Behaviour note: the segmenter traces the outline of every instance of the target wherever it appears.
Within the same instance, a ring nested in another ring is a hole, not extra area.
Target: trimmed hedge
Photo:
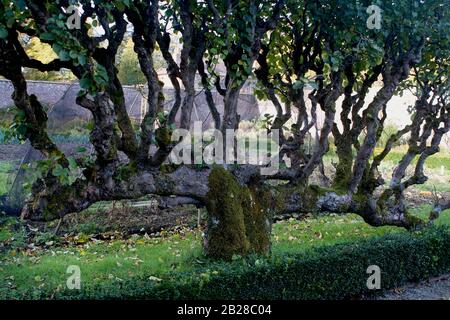
[[[318,248],[294,255],[274,256],[266,258],[256,257],[230,262],[212,262],[189,273],[168,273],[160,281],[138,278],[130,279],[115,285],[104,285],[93,287],[82,287],[82,291],[57,293],[54,297],[61,299],[233,299],[341,299],[375,293],[367,289],[366,282],[369,276],[366,272],[369,265],[378,265],[381,269],[381,289],[389,289],[403,284],[409,281],[418,281],[450,271],[450,235],[448,227],[441,227],[413,233],[402,232],[374,238],[364,239],[350,243]]]

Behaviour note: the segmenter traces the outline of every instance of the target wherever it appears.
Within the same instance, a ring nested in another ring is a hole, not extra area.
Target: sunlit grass
[[[68,266],[73,265],[80,266],[82,281],[91,285],[107,282],[119,282],[129,278],[137,276],[156,277],[173,270],[184,271],[191,267],[193,258],[201,256],[201,236],[199,232],[188,232],[184,235],[175,234],[165,238],[147,239],[143,237],[138,237],[133,239],[102,242],[90,242],[84,245],[67,247],[56,247],[34,252],[30,250],[12,251],[3,254],[0,265],[0,287],[14,289],[20,292],[39,290],[46,288],[56,290],[65,286],[68,275],[66,273]],[[0,289],[0,297],[10,294]]]
[[[68,265],[78,265],[81,269],[83,283],[93,286],[100,283],[120,282],[133,277],[146,277],[150,279],[156,279],[171,271],[187,272],[200,264],[208,263],[202,254],[202,236],[199,230],[185,230],[174,234],[166,233],[160,238],[151,238],[143,236],[135,236],[126,240],[98,241],[89,241],[83,245],[55,246],[44,249],[11,250],[0,253],[0,298],[10,297],[13,292],[16,297],[22,292],[38,292],[44,288],[55,290],[63,288],[69,275],[66,272]],[[368,225],[357,215],[349,214],[341,216],[324,216],[297,221],[293,219],[276,223],[273,228],[272,255],[301,252],[314,247],[354,241],[356,239],[383,235],[392,232],[408,232],[400,228],[390,227],[375,228]],[[4,242],[17,235],[4,224],[0,231],[0,241]],[[425,205],[412,211],[419,216],[426,217],[431,207]],[[436,223],[450,225],[450,211],[445,211]]]
[[[425,168],[430,169],[440,169],[442,168],[446,170],[450,171],[450,155],[447,150],[433,155],[428,158],[425,163]],[[398,150],[396,149],[388,154],[384,161],[389,161],[397,163],[402,159],[406,152],[407,151]],[[413,162],[413,164],[417,164],[418,157],[416,157]],[[378,154],[382,150],[377,150]]]

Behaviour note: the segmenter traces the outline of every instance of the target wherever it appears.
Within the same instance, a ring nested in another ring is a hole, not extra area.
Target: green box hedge
[[[237,260],[230,263],[220,262],[212,262],[189,273],[169,273],[160,281],[138,278],[130,279],[113,286],[111,284],[85,288],[75,292],[60,292],[53,298],[68,299],[205,299],[268,299],[272,300],[283,299],[343,299],[373,292],[367,289],[366,283],[369,276],[366,272],[369,265],[378,265],[381,269],[381,289],[389,289],[410,281],[418,281],[450,271],[450,235],[447,226],[414,233],[397,233],[375,238],[363,239],[356,242],[318,248],[300,254],[280,256],[275,256],[268,258],[255,257],[244,260]]]

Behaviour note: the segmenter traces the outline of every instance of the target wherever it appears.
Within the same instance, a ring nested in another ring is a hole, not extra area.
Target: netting
[[[82,147],[89,152],[94,151],[89,139],[89,133],[92,126],[90,112],[76,104],[76,98],[80,88],[77,83],[71,83],[36,81],[28,81],[28,88],[29,94],[35,94],[41,103],[46,107],[48,118],[48,132],[51,138],[66,155],[76,157],[81,156],[78,151]],[[27,197],[28,189],[23,186],[30,184],[32,164],[43,159],[41,153],[31,147],[29,143],[22,144],[17,140],[6,139],[5,133],[12,122],[16,111],[11,100],[13,88],[10,82],[5,80],[0,80],[0,210],[12,214],[19,214]],[[124,86],[124,92],[125,100],[128,113],[133,122],[140,123],[147,110],[147,95],[145,86],[138,87]],[[196,96],[192,117],[192,121],[202,121],[204,131],[213,127],[213,120],[203,91],[199,90]],[[250,93],[244,92],[239,99],[239,113],[242,120],[250,120],[259,118],[261,113],[257,99]],[[173,104],[175,91],[167,87],[164,91],[165,99],[165,108],[168,112]],[[223,96],[213,91],[213,97],[219,113],[223,115]],[[180,111],[175,121],[180,121]]]
[[[214,121],[206,100],[206,96],[203,91],[198,91],[194,101],[194,106],[191,118],[192,122],[202,122],[203,130],[211,129],[214,125]],[[254,95],[244,93],[239,96],[238,105],[238,112],[242,121],[248,121],[260,118],[262,113],[258,101]],[[175,92],[171,89],[163,90],[166,98],[164,106],[166,111],[169,111],[173,105]],[[223,116],[224,108],[223,97],[217,92],[213,91],[212,94],[213,99],[218,112]],[[181,113],[179,112],[176,118],[177,123],[180,121]]]
[[[20,171],[21,166],[27,158],[26,156],[30,149],[28,145],[10,144],[2,144],[0,147],[0,206],[8,213],[17,214],[21,206],[14,205],[15,202],[21,200],[16,198],[16,193],[11,192],[13,186]]]

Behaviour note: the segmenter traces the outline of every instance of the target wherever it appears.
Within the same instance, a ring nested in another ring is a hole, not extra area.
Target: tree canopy
[[[272,212],[356,212],[372,225],[395,225],[410,228],[426,223],[410,216],[405,204],[404,191],[412,185],[425,183],[427,179],[423,169],[426,159],[438,152],[441,139],[450,129],[449,78],[449,8],[447,0],[428,0],[378,1],[380,29],[370,25],[372,1],[364,0],[223,0],[129,0],[125,1],[43,0],[0,0],[0,75],[11,81],[15,89],[13,99],[21,115],[16,118],[23,126],[20,135],[51,160],[34,185],[32,194],[23,211],[23,218],[52,219],[83,210],[98,201],[135,198],[152,194],[211,207],[211,194],[208,179],[215,166],[169,165],[168,158],[175,144],[170,138],[175,126],[175,116],[180,113],[182,129],[190,129],[197,82],[202,84],[216,129],[223,131],[239,128],[239,95],[247,80],[257,80],[257,97],[270,100],[276,108],[277,116],[268,123],[268,130],[281,130],[280,153],[291,159],[293,165],[270,176],[262,176],[255,165],[224,166],[234,179],[257,199],[257,203]],[[37,96],[28,94],[23,68],[51,72],[67,69],[78,79],[82,88],[76,102],[91,111],[94,123],[91,136],[96,155],[88,161],[70,159],[61,152],[46,132],[46,115]],[[148,109],[137,135],[126,110],[118,53],[124,45],[127,56],[131,44],[137,56],[140,70],[148,88]],[[374,154],[387,119],[387,103],[402,90],[412,90],[418,99],[411,109],[411,123],[389,137],[381,153]],[[325,189],[309,184],[312,173],[320,167],[330,144],[334,142],[339,160],[331,187]],[[389,184],[381,178],[378,168],[397,140],[408,135],[408,150],[395,169]],[[163,85],[158,77],[156,51],[161,52],[176,95],[168,115],[163,114]],[[51,47],[55,56],[51,62],[29,53],[20,39],[24,35]],[[305,147],[305,136],[316,123],[318,109],[325,114],[315,150],[309,152]],[[170,48],[176,34],[182,46],[180,58],[174,57]],[[224,113],[220,113],[213,97],[214,90],[224,97]],[[431,216],[431,220],[450,204],[438,202]],[[376,89],[375,98],[369,98],[369,89]],[[70,6],[78,8],[79,16],[74,16]],[[296,114],[292,128],[285,126]],[[127,31],[132,33],[132,44],[128,42]],[[67,22],[79,19],[79,27]],[[128,161],[120,161],[119,153],[124,154]],[[62,177],[73,174],[76,178],[68,180]],[[408,175],[406,170],[412,166],[414,174]],[[286,182],[273,185],[272,180]]]

